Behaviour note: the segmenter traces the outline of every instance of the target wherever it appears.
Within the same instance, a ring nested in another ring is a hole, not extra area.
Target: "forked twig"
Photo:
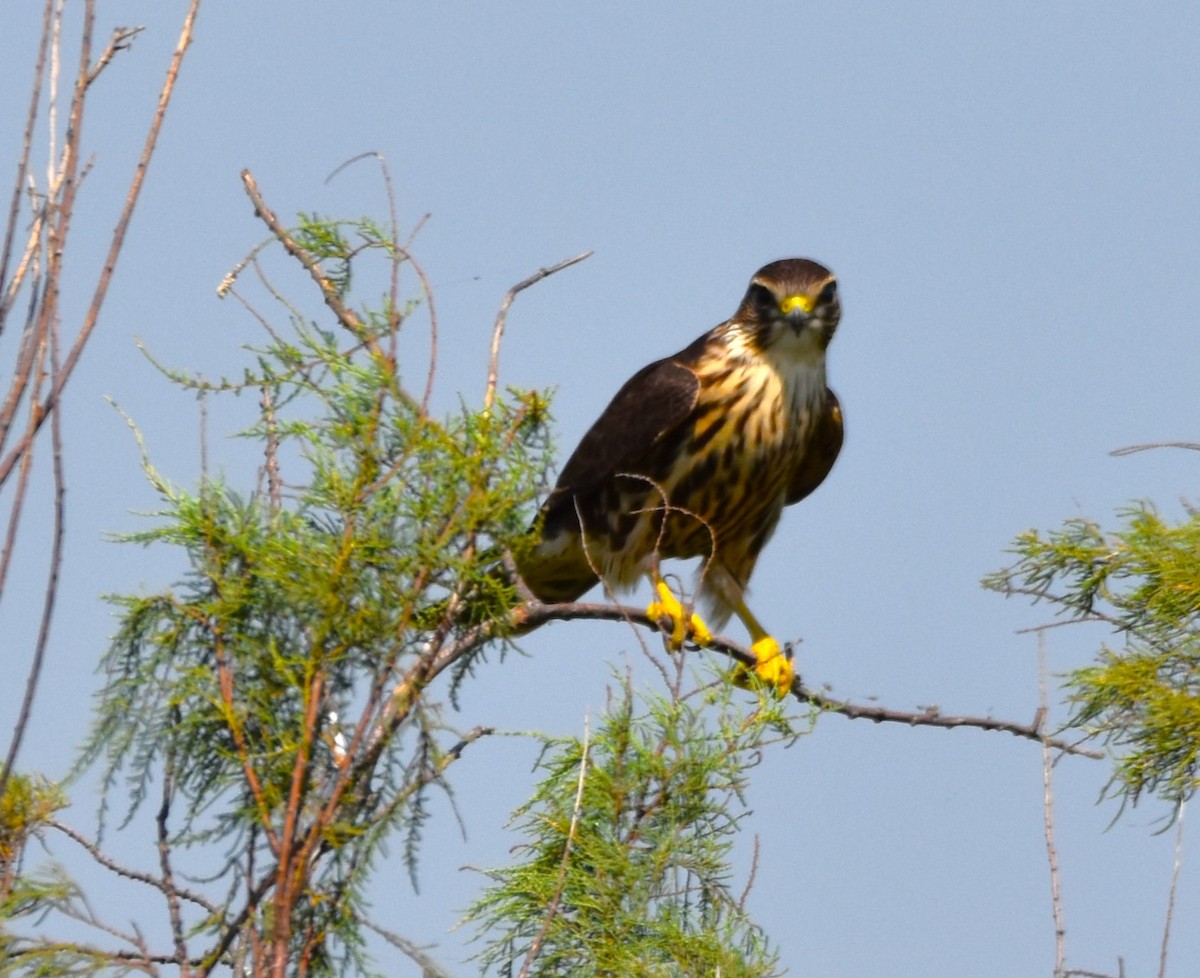
[[[493,329],[490,348],[488,376],[484,400],[484,409],[489,411],[494,402],[498,378],[500,348],[508,311],[517,295],[549,276],[585,260],[594,253],[591,249],[554,265],[542,268],[509,289],[500,305]]]

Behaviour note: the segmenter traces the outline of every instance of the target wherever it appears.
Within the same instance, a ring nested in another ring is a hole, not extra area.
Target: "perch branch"
[[[790,692],[795,698],[825,711],[840,714],[851,719],[863,719],[878,723],[888,723],[945,728],[969,727],[989,731],[1006,732],[1066,753],[1098,758],[1102,754],[1047,735],[1043,727],[1043,712],[1038,710],[1032,722],[1026,724],[983,716],[943,714],[935,705],[917,711],[896,710],[874,705],[863,705],[833,698],[812,689],[797,679]],[[652,628],[658,627],[642,609],[619,605],[579,603],[549,604],[530,602],[516,609],[517,625],[523,631],[554,620],[588,619],[625,622]],[[757,660],[749,649],[722,636],[717,636],[707,648],[725,655],[745,666],[753,667]],[[461,642],[443,651],[453,655]],[[462,640],[479,642],[473,633]]]

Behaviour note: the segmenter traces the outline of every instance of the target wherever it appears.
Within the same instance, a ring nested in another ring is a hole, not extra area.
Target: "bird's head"
[[[752,278],[747,292],[733,320],[749,331],[756,345],[764,351],[780,345],[793,349],[799,354],[806,349],[817,355],[824,353],[836,329],[841,311],[835,276],[821,264],[807,259],[782,259],[764,266]]]

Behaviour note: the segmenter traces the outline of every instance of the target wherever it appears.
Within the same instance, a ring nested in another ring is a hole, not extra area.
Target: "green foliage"
[[[103,919],[65,874],[19,870],[21,849],[46,826],[61,796],[15,776],[0,806],[0,863],[6,872],[0,907],[0,973],[20,975],[156,972],[323,976],[372,973],[365,949],[366,885],[386,845],[399,838],[413,884],[430,791],[465,748],[491,731],[454,731],[444,708],[485,650],[507,641],[515,595],[500,560],[522,550],[547,466],[546,399],[531,392],[495,397],[491,382],[482,404],[437,417],[402,384],[399,335],[417,306],[400,307],[395,283],[408,251],[372,222],[336,223],[309,216],[289,232],[266,219],[284,250],[307,270],[337,328],[323,329],[262,280],[291,316],[284,328],[255,311],[268,336],[239,379],[214,383],[166,370],[173,383],[206,396],[251,393],[260,409],[241,435],[262,445],[264,463],[254,488],[206,474],[195,491],[173,485],[144,458],[144,469],[163,502],[152,526],[125,541],[170,548],[183,565],[177,584],[153,593],[115,595],[120,624],[106,654],[96,722],[79,766],[104,772],[102,815],[119,802],[121,819],[153,833],[155,872],[120,867],[87,839],[61,825],[99,864],[163,897],[171,940],[166,946]],[[499,872],[473,913],[488,938],[483,964],[503,970],[527,955],[539,975],[774,975],[776,958],[731,889],[730,854],[742,817],[747,773],[771,740],[794,737],[777,700],[760,701],[749,716],[731,702],[736,693],[722,680],[712,698],[637,696],[623,684],[594,738],[548,744],[538,793],[517,817],[528,840],[521,864]],[[352,307],[351,285],[365,278],[360,262],[382,254],[388,293],[377,305]],[[98,944],[52,937],[58,923],[99,934]],[[33,918],[42,933],[16,932]],[[236,273],[221,288],[235,295]]]
[[[539,765],[545,775],[532,800],[516,813],[515,824],[525,838],[518,864],[492,873],[493,883],[469,913],[488,941],[480,961],[498,975],[571,976],[763,976],[775,974],[776,958],[731,889],[730,853],[743,815],[747,774],[768,739],[790,734],[776,704],[761,704],[761,710],[746,717],[732,704],[728,685],[718,686],[719,703],[634,693],[624,683],[591,738],[567,738],[550,744]]]
[[[87,972],[91,963],[89,955],[58,946],[47,946],[14,932],[11,925],[24,921],[37,921],[54,909],[78,904],[78,889],[56,868],[36,872],[23,865],[30,842],[44,837],[58,812],[67,806],[67,800],[60,786],[39,777],[13,773],[7,778],[0,800],[0,975],[15,973],[16,962],[20,962],[19,973],[30,975],[62,975]]]
[[[1167,523],[1147,504],[1122,512],[1120,529],[1110,534],[1088,520],[1071,520],[1061,530],[1044,535],[1032,530],[1017,538],[1013,549],[1019,558],[1015,566],[986,578],[984,585],[1005,594],[1019,594],[1050,603],[1073,620],[1103,623],[1122,639],[1118,648],[1102,643],[1096,664],[1071,673],[1066,680],[1072,712],[1067,725],[1101,738],[1113,747],[1117,764],[1111,789],[1133,804],[1147,791],[1178,805],[1194,793],[1200,768],[1200,514],[1194,513],[1178,524]]]
[[[266,460],[257,491],[241,492],[215,477],[193,491],[176,487],[144,463],[164,503],[155,526],[127,539],[144,544],[167,544],[185,557],[186,571],[177,585],[160,593],[115,596],[121,623],[103,662],[107,677],[83,764],[103,760],[107,804],[120,784],[129,788],[128,820],[160,785],[173,848],[229,852],[209,881],[229,893],[220,913],[182,911],[194,958],[209,964],[256,939],[286,945],[288,959],[308,975],[360,969],[362,889],[381,844],[400,831],[411,874],[426,813],[425,793],[458,755],[464,736],[450,728],[427,685],[445,669],[461,680],[489,641],[504,637],[504,614],[515,598],[493,555],[522,546],[547,463],[544,399],[514,392],[484,407],[435,418],[401,385],[396,340],[405,318],[390,305],[382,311],[339,312],[340,331],[326,331],[293,312],[290,332],[274,328],[240,383],[207,384],[176,373],[174,381],[204,391],[257,392],[262,413],[245,434],[263,443]],[[366,222],[346,227],[309,220],[295,234],[295,242],[330,270],[321,287],[326,300],[346,298],[352,263],[363,251],[381,247],[378,229]],[[467,595],[480,612],[467,620],[454,609]]]
[[[40,777],[12,773],[5,779],[3,792],[0,796],[0,887],[8,882],[30,839],[41,831],[50,821],[56,813],[67,805],[66,797],[59,786]]]

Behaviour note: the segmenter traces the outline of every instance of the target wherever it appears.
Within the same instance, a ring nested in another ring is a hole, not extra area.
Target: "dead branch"
[[[47,824],[63,834],[83,848],[99,865],[119,876],[148,885],[166,894],[169,889],[178,897],[196,905],[212,915],[219,913],[218,908],[203,896],[186,888],[168,884],[162,879],[140,871],[132,869],[114,861],[103,853],[97,845],[66,824],[52,819]]]
[[[171,861],[171,844],[168,824],[174,788],[173,767],[173,758],[169,758],[164,771],[161,802],[156,818],[156,843],[162,875],[163,892],[167,905],[176,961],[184,978],[190,977],[183,922],[178,891],[176,887]]]
[[[1166,978],[1169,943],[1182,865],[1183,833],[1186,799],[1179,802],[1176,820],[1176,834],[1173,865],[1160,950],[1158,978]]]
[[[338,295],[336,287],[322,269],[319,262],[302,247],[265,202],[256,182],[249,170],[245,168],[240,174],[246,192],[254,206],[256,215],[264,222],[288,254],[295,258],[308,273],[320,290],[324,302],[334,314],[340,324],[357,338],[361,340],[366,337],[367,330],[355,312],[344,304]]]
[[[445,970],[425,952],[425,949],[365,918],[361,920],[365,927],[378,935],[413,961],[422,970],[422,978],[452,978],[449,972]]]
[[[55,409],[98,320],[128,230],[177,80],[185,52],[191,42],[200,0],[191,0],[167,74],[160,92],[157,105],[98,279],[82,323],[49,391],[39,404],[36,424],[9,451],[0,462],[0,485],[6,482],[16,463],[28,449],[44,422]],[[90,3],[85,6],[84,36],[80,69],[76,81],[66,139],[70,148],[54,225],[51,229],[50,265],[47,270],[47,293],[38,318],[48,321],[58,315],[58,292],[61,282],[61,258],[79,183],[75,168],[80,155],[77,143],[82,124],[84,95],[88,84],[91,27],[94,12]]]
[[[1194,450],[1200,450],[1200,443],[1171,441],[1173,442],[1160,442],[1139,444],[1116,449],[1109,452],[1110,456],[1121,457],[1144,451],[1167,447]]]
[[[547,907],[541,927],[531,943],[517,978],[527,978],[530,970],[539,953],[546,934],[552,921],[557,915],[575,841],[581,810],[590,750],[588,725],[585,718],[583,739],[581,747],[580,768],[570,824],[564,845],[554,892]]]
[[[827,712],[836,713],[852,719],[864,719],[874,722],[945,728],[968,727],[983,730],[1009,733],[1020,738],[1034,741],[1064,753],[1100,759],[1103,755],[1046,734],[1042,710],[1037,712],[1032,722],[1026,724],[982,716],[943,714],[937,706],[931,706],[919,711],[896,710],[874,705],[863,705],[833,698],[809,688],[798,677],[791,691],[795,698]],[[643,609],[618,605],[581,603],[545,604],[534,601],[520,606],[514,613],[514,624],[523,632],[550,621],[583,619],[625,622],[650,628],[658,628]],[[447,665],[441,658],[457,658],[492,637],[492,629],[483,628],[474,630],[452,646],[443,649],[433,669],[434,675]],[[744,666],[753,667],[757,660],[749,649],[722,636],[716,636],[707,648],[725,655]],[[464,643],[473,643],[464,649]]]
[[[52,31],[54,4],[47,2],[44,7],[44,18],[30,91],[30,98],[22,138],[22,147],[7,216],[4,242],[0,252],[0,331],[2,333],[9,309],[17,294],[20,276],[16,273],[11,281],[7,279],[8,269],[20,213],[20,199],[25,190],[26,178],[29,172],[34,133],[36,126]]]
[[[1050,744],[1043,738],[1042,749],[1043,793],[1043,818],[1044,838],[1050,874],[1052,905],[1052,914],[1055,936],[1055,953],[1054,978],[1062,978],[1065,967],[1066,953],[1066,935],[1061,894],[1061,880],[1055,835],[1054,818],[1053,767]],[[1047,665],[1046,661],[1045,632],[1038,632],[1038,671],[1039,713],[1044,717],[1048,710],[1048,697],[1046,679]]]
[[[506,323],[507,312],[518,294],[555,273],[585,260],[594,253],[591,249],[554,265],[542,268],[509,289],[501,303],[494,325],[490,348],[488,377],[484,400],[484,409],[489,411],[493,404],[498,380],[499,358],[501,342]]]
[[[117,52],[127,50],[132,47],[132,39],[144,30],[143,26],[132,28],[116,28],[113,33],[108,45],[88,74],[87,79],[87,85],[91,85],[114,58]]]
[[[0,771],[0,797],[2,797],[10,774],[13,770],[27,728],[46,655],[57,598],[62,566],[65,525],[65,500],[66,494],[61,425],[61,419],[56,411],[51,424],[52,467],[54,484],[53,522],[50,563],[42,604],[42,613],[18,718],[3,767]],[[31,451],[22,459],[21,474],[13,503],[9,529],[14,538],[25,496],[32,455]],[[9,558],[15,546],[15,538],[6,540],[4,553],[0,561],[0,594],[4,589]],[[58,330],[56,324],[52,329],[50,356],[52,379],[58,372]]]

